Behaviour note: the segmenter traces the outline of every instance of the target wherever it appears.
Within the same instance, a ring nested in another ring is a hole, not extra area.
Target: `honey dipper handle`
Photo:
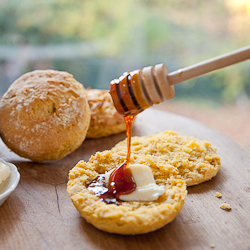
[[[198,63],[188,67],[186,67],[170,73],[167,75],[167,79],[170,85],[178,84],[179,83],[192,78],[202,75],[221,68],[241,62],[250,59],[250,46],[247,46],[242,48],[226,54]]]

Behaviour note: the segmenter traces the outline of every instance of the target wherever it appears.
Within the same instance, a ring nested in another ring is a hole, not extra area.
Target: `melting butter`
[[[4,181],[10,176],[11,172],[9,167],[5,164],[1,162],[0,163],[0,184]]]
[[[123,201],[152,201],[156,200],[165,192],[164,188],[157,185],[153,176],[152,170],[148,166],[141,164],[136,164],[132,165],[127,166],[130,168],[136,184],[136,190],[131,193],[127,195],[120,195],[119,198]],[[106,182],[108,182],[110,175],[114,169],[113,169],[108,172],[105,175]]]

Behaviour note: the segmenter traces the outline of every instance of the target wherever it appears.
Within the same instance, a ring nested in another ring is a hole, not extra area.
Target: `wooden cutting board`
[[[106,233],[95,228],[83,219],[73,205],[65,190],[69,171],[79,160],[86,160],[97,151],[102,151],[111,148],[118,142],[126,137],[125,133],[107,138],[88,140],[84,141],[81,147],[63,159],[58,161],[40,164],[19,157],[8,150],[0,139],[0,157],[15,164],[18,168],[21,175],[20,183],[15,191],[0,208],[0,249],[81,249],[102,249],[106,250],[125,249],[140,249],[144,250],[155,249],[159,250],[174,249],[211,249],[211,243],[218,249],[250,249],[250,154],[242,147],[227,137],[196,121],[152,108],[151,108],[138,115],[133,131],[133,135],[148,135],[168,130],[173,130],[183,135],[192,136],[209,141],[218,148],[218,153],[221,157],[222,166],[217,176],[209,182],[188,188],[188,195],[183,208],[173,222],[154,232],[142,235],[132,236],[125,236]],[[220,205],[224,202],[229,203],[232,208],[230,212],[220,209]],[[223,195],[221,199],[214,197],[217,191]]]

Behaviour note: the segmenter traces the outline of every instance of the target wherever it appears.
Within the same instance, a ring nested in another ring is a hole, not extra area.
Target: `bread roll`
[[[120,133],[126,131],[126,127],[124,119],[122,115],[118,113],[114,106],[110,95],[108,90],[93,89],[87,88],[87,97],[90,108],[91,118],[89,129],[87,133],[87,138],[97,138],[106,137],[111,135]]]
[[[79,147],[84,140],[86,136],[90,121],[90,111],[86,96],[86,92],[82,84],[76,81],[70,73],[51,70],[37,70],[23,75],[13,83],[3,97],[0,103],[0,135],[5,144],[13,151],[20,156],[28,158],[34,161],[56,160],[62,158]]]

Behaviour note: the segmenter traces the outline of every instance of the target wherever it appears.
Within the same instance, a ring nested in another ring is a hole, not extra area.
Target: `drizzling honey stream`
[[[106,203],[111,204],[115,204],[120,205],[119,196],[124,195],[132,193],[136,189],[136,185],[131,171],[128,167],[130,160],[130,156],[131,148],[130,150],[131,142],[131,136],[133,119],[135,115],[128,115],[124,117],[126,123],[127,141],[127,145],[128,149],[127,153],[127,157],[123,164],[116,168],[110,175],[109,181],[106,185],[105,178],[104,174],[99,175],[98,177],[89,184],[87,188],[97,195],[99,197]]]
[[[97,178],[90,183],[87,188],[93,192],[105,202],[119,205],[120,203],[119,196],[132,193],[137,188],[131,171],[128,165],[130,161],[131,145],[131,136],[133,119],[136,115],[154,104],[163,101],[165,96],[166,98],[170,98],[169,92],[171,94],[171,98],[174,94],[174,89],[168,90],[168,95],[164,94],[163,88],[160,84],[166,81],[162,73],[165,69],[165,65],[159,65],[156,70],[151,66],[143,69],[143,71],[140,70],[136,70],[129,73],[125,73],[118,79],[111,81],[110,86],[110,93],[115,107],[119,113],[123,115],[126,123],[127,143],[127,157],[124,163],[116,168],[110,175],[108,183],[106,183],[104,174],[100,174]],[[147,84],[148,82],[155,87],[153,87]]]

